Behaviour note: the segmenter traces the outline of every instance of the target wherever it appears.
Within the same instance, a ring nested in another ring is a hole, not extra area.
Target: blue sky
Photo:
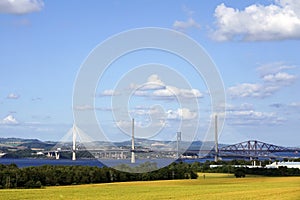
[[[65,135],[73,123],[72,102],[73,85],[81,65],[89,54],[97,45],[113,35],[133,28],[152,27],[168,28],[185,33],[196,41],[204,48],[216,65],[223,80],[226,93],[226,121],[220,137],[220,143],[235,143],[250,139],[255,139],[280,145],[299,146],[300,94],[299,70],[300,60],[299,54],[300,46],[300,3],[296,0],[236,1],[232,0],[222,1],[100,1],[93,0],[85,1],[75,0],[71,2],[63,0],[44,1],[40,0],[0,0],[0,137],[37,138],[43,140],[58,140]],[[172,131],[178,117],[189,122],[202,121],[199,131],[205,132],[210,119],[210,98],[203,79],[193,73],[190,66],[181,60],[167,53],[150,51],[136,52],[118,60],[107,72],[100,81],[95,98],[95,111],[110,139],[122,138],[116,126],[125,122],[113,120],[109,107],[113,96],[117,98],[120,91],[113,91],[116,83],[127,71],[145,63],[162,63],[168,65],[185,77],[197,92],[196,97],[201,105],[199,111],[179,107],[175,102],[169,99],[158,99],[151,96],[135,95],[130,107],[130,113],[137,118],[137,123],[141,124],[146,123],[150,105],[165,105],[166,123],[165,135]],[[178,89],[178,95],[183,93],[184,87],[179,83],[173,82],[163,75],[150,72],[136,81],[127,82],[123,89],[134,83],[138,85],[147,83],[147,79]],[[83,105],[80,109],[84,111],[92,108]],[[121,71],[120,65],[127,65]]]

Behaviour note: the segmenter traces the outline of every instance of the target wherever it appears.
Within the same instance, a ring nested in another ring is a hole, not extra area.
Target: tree
[[[245,169],[243,168],[236,168],[234,174],[236,178],[240,178],[245,177],[246,173],[245,175]]]

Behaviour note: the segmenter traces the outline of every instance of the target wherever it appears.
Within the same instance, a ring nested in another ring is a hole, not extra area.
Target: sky
[[[94,111],[108,140],[125,140],[129,138],[130,124],[129,118],[135,118],[137,128],[150,128],[145,135],[138,131],[139,136],[154,139],[172,140],[176,131],[183,129],[187,132],[196,131],[193,140],[204,140],[209,125],[212,121],[211,98],[205,78],[200,76],[188,62],[170,52],[148,49],[128,53],[114,61],[99,79],[96,91],[92,94],[94,105],[72,105],[75,81],[82,66],[94,48],[113,36],[128,30],[147,27],[165,28],[182,33],[199,43],[214,63],[222,79],[226,96],[226,111],[224,127],[220,128],[219,139],[221,143],[233,144],[252,139],[274,144],[288,146],[299,146],[300,94],[299,70],[300,60],[300,2],[296,0],[288,0],[236,1],[232,0],[200,1],[99,1],[95,0],[79,1],[54,0],[50,1],[36,0],[0,0],[0,137],[36,138],[45,141],[50,140],[59,141],[73,125],[73,110],[81,112],[83,117],[87,111]],[[131,91],[131,99],[119,104],[125,91]],[[178,103],[178,98],[183,101]],[[150,135],[155,132],[160,134]]]

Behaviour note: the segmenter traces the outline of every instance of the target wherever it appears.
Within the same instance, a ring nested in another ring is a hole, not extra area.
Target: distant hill
[[[33,148],[50,149],[54,146],[55,146],[55,143],[53,142],[43,142],[37,139],[31,139],[13,138],[0,138],[0,147],[5,148],[11,148],[24,147],[29,149]]]
[[[72,142],[64,142],[62,143],[50,141],[46,141],[44,142],[37,139],[32,139],[12,138],[0,138],[0,148],[16,148],[21,147],[29,149],[36,148],[48,150],[51,149],[58,144],[65,145],[69,146],[72,145]],[[153,147],[162,146],[167,145],[167,144],[175,147],[177,143],[176,141],[166,141],[152,140],[140,138],[136,138],[135,141],[135,145],[136,147],[147,148],[151,149]],[[191,142],[181,141],[180,145],[181,144],[184,147],[188,147],[189,150],[200,150],[200,148],[207,150],[211,149],[215,146],[213,141],[208,141],[204,142],[200,141],[195,141]],[[131,140],[127,140],[129,141],[117,142],[113,142],[114,145],[118,147],[131,147]],[[93,146],[111,146],[112,143],[111,143],[107,141],[94,141],[96,142],[92,142]],[[225,144],[219,144],[219,146],[225,146]]]
[[[4,144],[5,143],[20,143],[31,142],[35,142],[40,140],[36,139],[27,139],[17,138],[11,137],[13,138],[0,138],[0,143]]]
[[[21,146],[29,148],[29,149],[34,148],[46,149],[50,149],[56,145],[52,143],[51,144],[39,141],[35,141],[37,142],[28,142],[27,144],[27,142],[20,145],[18,146]]]

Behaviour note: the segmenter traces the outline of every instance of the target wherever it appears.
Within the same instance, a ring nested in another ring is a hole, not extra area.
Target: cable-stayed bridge
[[[76,153],[83,151],[89,151],[95,158],[104,159],[130,159],[132,156],[132,152],[136,154],[133,156],[139,156],[145,158],[149,157],[154,158],[184,158],[182,157],[191,158],[201,158],[205,156],[229,157],[233,158],[237,157],[242,158],[248,158],[252,159],[260,157],[271,158],[279,157],[276,153],[294,153],[295,157],[299,157],[300,148],[288,148],[255,140],[250,140],[235,144],[224,146],[218,146],[217,151],[214,145],[211,145],[207,148],[193,148],[184,145],[182,140],[181,142],[181,137],[177,137],[177,141],[172,142],[168,148],[163,146],[159,147],[155,146],[155,148],[139,146],[138,145],[133,149],[131,144],[126,146],[122,145],[121,146],[115,145],[112,146],[107,143],[92,142],[92,139],[87,136],[83,131],[74,125],[65,137],[66,138],[72,138],[72,143],[66,143],[62,142],[57,144],[51,151],[44,152],[47,156],[59,159],[62,152],[72,153],[72,160],[76,160]],[[180,150],[180,146],[188,150],[184,151]],[[76,138],[81,139],[79,143]]]

